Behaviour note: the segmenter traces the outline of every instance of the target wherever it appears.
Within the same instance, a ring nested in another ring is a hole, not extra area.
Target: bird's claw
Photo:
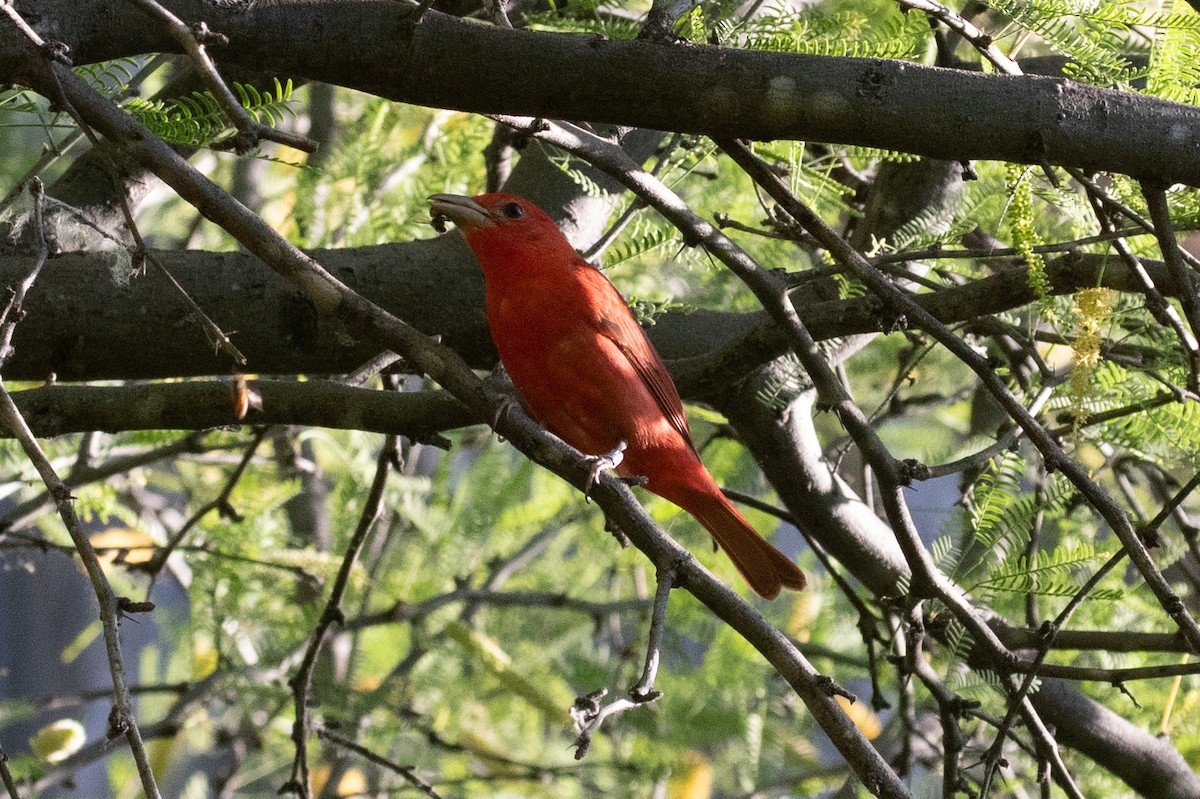
[[[496,408],[491,425],[494,431],[498,427],[512,409],[520,404],[515,394],[516,389],[502,364],[498,363],[494,369],[484,380],[487,385],[501,396]],[[504,436],[499,436],[500,440],[504,440]]]
[[[497,428],[506,417],[509,412],[517,405],[517,401],[509,397],[505,397],[498,405],[492,423],[493,430]]]
[[[623,454],[627,447],[627,443],[622,439],[610,452],[597,456],[587,456],[590,463],[589,475],[584,490],[585,499],[590,499],[590,489],[598,483],[603,472],[616,469],[623,460]]]

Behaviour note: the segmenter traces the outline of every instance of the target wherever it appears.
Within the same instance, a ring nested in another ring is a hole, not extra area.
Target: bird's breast
[[[635,370],[613,342],[601,332],[600,322],[585,304],[573,303],[567,291],[535,289],[524,291],[489,292],[488,316],[493,338],[505,368],[534,417],[558,436],[585,453],[595,455],[610,451],[620,440],[635,450],[678,436]]]

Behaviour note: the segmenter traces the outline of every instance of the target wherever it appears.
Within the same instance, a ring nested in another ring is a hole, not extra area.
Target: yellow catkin
[[[1075,310],[1077,318],[1076,330],[1071,345],[1074,355],[1074,362],[1070,379],[1074,433],[1078,434],[1079,429],[1086,417],[1084,403],[1090,391],[1093,373],[1099,362],[1102,338],[1101,327],[1111,312],[1118,293],[1108,288],[1090,288],[1078,291],[1075,296]]]

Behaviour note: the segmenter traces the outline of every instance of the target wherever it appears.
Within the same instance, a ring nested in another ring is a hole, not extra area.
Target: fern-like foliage
[[[920,156],[908,153],[880,148],[863,146],[848,146],[842,148],[842,152],[847,158],[859,163],[877,161],[885,161],[899,163],[912,163],[920,160]]]
[[[833,278],[837,287],[839,299],[845,300],[861,297],[867,295],[867,289],[865,285],[859,281],[840,272],[835,272]]]
[[[605,196],[608,192],[584,171],[580,168],[581,163],[567,153],[548,147],[551,152],[549,160],[588,196],[596,198]]]
[[[205,91],[182,97],[159,101],[153,101],[137,98],[127,101],[122,107],[163,140],[175,144],[199,147],[215,144],[233,133],[232,123],[210,92]],[[263,92],[250,85],[237,83],[232,84],[243,107],[258,122],[274,126],[284,119],[284,115],[293,113],[290,106],[293,85],[289,79],[285,84],[275,79],[274,92]]]
[[[832,156],[821,154],[812,156],[805,142],[777,142],[756,145],[756,154],[775,161],[787,175],[790,191],[810,204],[817,207],[824,213],[859,214],[859,210],[850,204],[855,191],[831,175],[837,163]]]
[[[994,695],[1006,700],[1008,695],[1001,679],[995,672],[985,669],[968,670],[964,669],[957,669],[948,675],[946,681],[946,687],[958,695],[968,698],[977,698]],[[1036,679],[1031,684],[1030,693],[1036,693],[1041,681]]]
[[[636,38],[642,27],[642,21],[623,12],[621,3],[608,0],[597,2],[593,0],[574,0],[568,3],[550,3],[550,10],[525,14],[525,23],[530,29],[582,34],[592,34],[615,40],[631,40]]]
[[[952,619],[947,627],[945,639],[946,647],[955,658],[961,661],[967,658],[974,646],[974,640],[963,624],[956,619]]]
[[[1059,546],[1050,551],[1037,551],[1032,558],[1021,556],[1009,559],[990,569],[987,577],[971,585],[968,591],[987,602],[998,592],[1045,597],[1072,597],[1083,589],[1083,580],[1076,580],[1072,572],[1107,559],[1111,553],[1096,551],[1092,545],[1085,543]],[[1118,587],[1110,588],[1093,588],[1087,599],[1113,601],[1123,598],[1125,592]]]
[[[20,89],[13,89],[0,93],[0,113],[11,116],[15,119],[19,115],[39,115],[44,109],[44,104],[39,102],[37,96],[26,90]],[[2,127],[29,126],[24,121],[14,123],[0,123]]]
[[[684,244],[675,229],[670,227],[637,225],[635,230],[625,235],[611,248],[606,252],[603,259],[605,268],[609,268],[629,261],[652,252],[671,252],[679,250]]]
[[[125,90],[138,71],[144,66],[140,60],[133,58],[121,58],[112,60],[83,65],[75,67],[73,71],[99,93],[106,95],[112,95],[117,94]]]
[[[1135,4],[1126,0],[1099,2],[1092,0],[988,0],[988,5],[1010,17],[1017,26],[1034,34],[1054,51],[1071,59],[1064,71],[1077,80],[1104,86],[1128,85],[1145,71],[1135,67],[1125,54],[1128,49],[1126,36],[1132,25],[1147,24]]]
[[[818,10],[796,12],[786,8],[779,8],[754,18],[738,31],[734,44],[748,49],[847,57],[909,59],[925,51],[931,36],[931,30],[926,20],[919,14],[901,14],[893,8],[880,8],[879,13],[870,14],[858,9],[830,13]]]
[[[369,245],[383,242],[428,237],[433,231],[429,223],[427,197],[434,193],[475,193],[483,181],[482,152],[492,133],[492,124],[485,118],[453,112],[412,109],[373,97],[355,105],[352,115],[343,122],[337,142],[318,170],[307,170],[300,175],[293,214],[300,242],[309,247]]]
[[[1185,230],[1195,230],[1200,227],[1200,191],[1189,187],[1180,187],[1166,193],[1174,229],[1178,231]]]
[[[971,214],[949,206],[938,206],[927,208],[895,231],[885,240],[874,239],[869,255],[873,256],[885,252],[901,252],[905,250],[927,249],[939,245],[948,244],[958,240],[978,224]]]
[[[1146,79],[1146,93],[1180,102],[1195,105],[1200,103],[1200,49],[1200,24],[1164,26],[1157,30],[1151,50]],[[1176,16],[1194,23],[1200,23],[1200,17],[1184,2]],[[1167,5],[1173,9],[1174,3]]]
[[[1102,441],[1111,446],[1122,448],[1133,456],[1169,466],[1191,469],[1200,461],[1200,409],[1193,407],[1196,403],[1171,403],[1122,416],[1104,423],[1082,427],[1079,432],[1081,438]],[[1109,361],[1100,361],[1091,372],[1091,386],[1086,399],[1081,404],[1069,395],[1055,398],[1050,406],[1056,410],[1069,410],[1072,415],[1080,413],[1085,423],[1088,416],[1107,411],[1135,406],[1161,396],[1162,384],[1145,375]],[[1169,332],[1148,328],[1147,333],[1157,334],[1148,339],[1165,352],[1171,353],[1178,346]],[[1185,380],[1185,367],[1177,363],[1170,363],[1165,367],[1170,380]]]
[[[1024,460],[1017,453],[1008,453],[993,462],[992,467],[981,476],[971,492],[967,506],[966,529],[961,548],[971,556],[960,558],[952,575],[961,582],[967,582],[982,568],[1011,562],[1021,554],[1032,529],[1035,516],[1053,517],[1062,514],[1073,493],[1070,483],[1057,474],[1053,476],[1040,494],[1024,490],[1021,484],[1025,468]]]
[[[653,326],[659,316],[671,312],[676,312],[686,309],[683,304],[669,300],[665,301],[657,301],[647,300],[636,297],[631,297],[628,304],[638,323],[644,327]]]
[[[1024,463],[1016,453],[1007,453],[992,462],[991,467],[979,477],[967,503],[968,523],[972,531],[971,539],[989,548],[1006,535],[1011,526],[1014,513],[1012,508],[1020,495],[1020,481],[1024,472]]]
[[[957,244],[963,235],[983,224],[990,218],[999,216],[1002,205],[999,197],[1003,190],[1001,181],[994,170],[981,170],[978,178],[966,184],[958,202],[927,209],[897,229],[885,240],[874,239],[870,255],[932,249],[939,246]],[[972,262],[961,259],[944,265],[953,273],[971,277],[976,276]]]
[[[756,394],[756,399],[765,405],[773,408],[782,409],[801,391],[811,387],[811,380],[797,356],[789,354],[779,360],[780,367],[773,372]]]
[[[953,574],[957,572],[962,558],[962,548],[957,544],[955,535],[944,534],[934,540],[930,547],[930,553],[934,564],[942,573]]]

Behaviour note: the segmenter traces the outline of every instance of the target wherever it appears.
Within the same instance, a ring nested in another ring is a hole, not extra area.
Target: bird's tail
[[[702,487],[675,484],[670,486],[653,486],[654,491],[692,514],[711,534],[755,592],[768,599],[774,599],[784,587],[796,590],[804,589],[806,582],[805,576],[796,564],[762,537],[714,484]]]

